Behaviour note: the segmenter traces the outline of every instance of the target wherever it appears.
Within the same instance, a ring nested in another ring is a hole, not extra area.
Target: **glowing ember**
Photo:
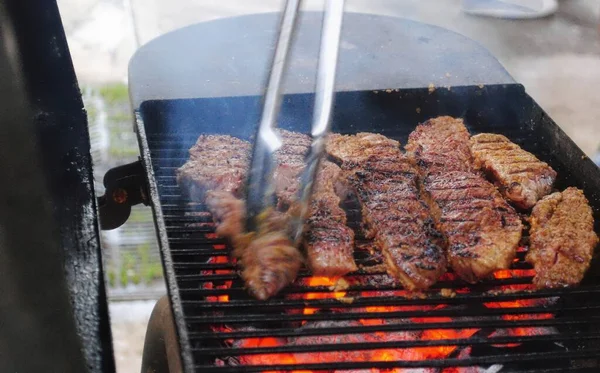
[[[310,287],[315,287],[324,286],[332,288],[335,287],[339,277],[335,278],[313,276],[306,280],[306,284]],[[328,293],[324,292],[320,292],[310,293],[305,294],[304,298],[308,300],[315,299],[339,299],[345,297],[346,293],[345,291],[337,291]],[[314,314],[319,309],[313,308],[305,308],[303,313],[307,315]]]
[[[294,354],[278,353],[276,354],[265,354],[249,355],[243,356],[242,361],[245,365],[271,365],[275,363],[280,364],[299,364]],[[269,337],[262,338],[252,338],[241,340],[234,347],[243,348],[275,347],[284,345],[287,343],[284,339]],[[312,371],[300,370],[295,370],[291,373],[312,373]],[[277,371],[266,371],[263,373],[280,373]]]
[[[229,280],[217,285],[209,282],[203,284],[203,289],[227,289],[231,288],[232,284],[232,280]],[[214,256],[209,259],[207,263],[220,264],[225,264],[230,263],[230,258],[226,255],[221,256]],[[219,269],[217,270],[210,270],[201,272],[204,275],[209,275],[213,274],[217,275],[222,274],[230,274],[233,272],[228,269]],[[218,296],[208,296],[206,300],[212,301],[225,302],[229,302],[229,295],[220,295]],[[212,246],[216,250],[226,250],[226,245],[221,244],[217,244]],[[212,233],[208,233],[205,235],[207,239],[213,239],[217,238],[216,234]]]
[[[301,322],[301,329],[336,328],[353,328],[410,324],[440,324],[456,322],[457,318],[437,316],[402,318],[392,315],[397,312],[417,311],[422,312],[446,309],[452,306],[446,304],[428,305],[372,306],[347,306],[353,298],[363,300],[389,298],[408,299],[412,297],[424,298],[427,294],[415,294],[402,290],[389,289],[393,286],[393,280],[378,279],[386,289],[381,291],[374,290],[353,292],[349,285],[375,287],[380,285],[368,275],[363,278],[346,278],[314,276],[299,279],[296,285],[321,289],[307,292],[290,292],[285,298],[309,301],[319,299],[337,299],[341,306],[337,308],[329,306],[324,311],[315,306],[285,310],[286,314],[313,315],[323,312],[337,313],[350,312],[363,314],[363,318],[356,320],[313,320]],[[472,349],[468,346],[445,345],[409,348],[394,348],[308,352],[243,355],[237,358],[242,365],[286,365],[320,363],[414,361],[469,357]],[[228,345],[238,348],[252,348],[290,346],[332,346],[342,344],[354,344],[367,346],[371,343],[414,341],[436,341],[469,339],[479,332],[478,328],[456,329],[443,329],[403,330],[399,330],[366,332],[351,334],[302,335],[284,338],[263,337],[226,341]],[[553,329],[536,327],[503,328],[484,334],[488,337],[545,335],[553,333]],[[540,306],[546,299],[520,299],[516,300],[483,303],[486,307],[512,309]],[[497,280],[520,279],[535,276],[535,271],[531,269],[498,270],[494,275]],[[496,320],[500,318],[509,321],[545,319],[555,317],[548,313],[536,314],[517,314],[494,316]],[[517,280],[515,284],[502,285],[498,291],[505,292],[527,291],[534,288],[531,284]],[[380,373],[403,373],[417,371],[413,369],[395,368],[355,370],[351,372]],[[463,373],[474,371],[467,368],[422,369],[418,372]],[[226,289],[232,287],[232,281],[224,281],[217,283],[204,283],[204,289]],[[450,290],[453,296],[472,292],[468,285],[460,287],[453,286]],[[208,296],[210,302],[229,302],[228,295]],[[227,255],[211,257],[210,263],[230,263]],[[225,333],[244,329],[232,329],[224,325],[212,328],[217,332]],[[454,283],[456,276],[448,272],[439,281]],[[233,274],[232,270],[218,270],[202,271],[206,274]],[[365,318],[364,313],[390,314],[390,317]],[[495,345],[499,347],[517,347],[519,343]],[[214,245],[214,250],[225,250],[225,245]],[[296,373],[322,373],[315,371],[305,371],[295,370]],[[388,275],[375,274],[380,277]],[[333,373],[344,372],[339,370]]]
[[[509,309],[528,307],[532,307],[539,306],[545,299],[518,299],[518,300],[484,303],[487,308],[511,308]],[[549,333],[548,328],[530,327],[522,327],[518,328],[511,328],[501,332],[496,332],[491,336],[516,336],[514,337],[524,336],[545,335]],[[499,279],[519,278],[536,275],[534,269],[522,270],[511,269],[498,271],[494,273],[494,278]],[[554,317],[552,314],[546,313],[536,314],[509,314],[501,316],[503,320],[530,320],[549,319]],[[533,284],[520,284],[518,285],[508,285],[504,287],[510,290],[534,290]],[[493,345],[497,347],[517,347],[521,343],[512,343],[503,345]]]

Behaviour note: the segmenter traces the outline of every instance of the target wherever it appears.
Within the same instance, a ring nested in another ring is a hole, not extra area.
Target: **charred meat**
[[[217,224],[217,234],[230,240],[234,248],[234,256],[238,259],[242,269],[241,275],[250,292],[259,299],[268,299],[294,280],[303,261],[302,255],[291,243],[283,231],[280,223],[274,226],[273,222],[282,222],[277,211],[269,211],[262,219],[257,234],[249,234],[244,231],[245,205],[242,199],[250,154],[250,143],[230,136],[200,136],[197,142],[190,150],[190,160],[177,171],[178,182],[182,189],[193,199],[206,203]]]
[[[571,187],[561,193],[557,192],[547,196],[540,200],[532,210],[530,236],[530,248],[526,260],[534,266],[536,273],[533,282],[538,288],[552,288],[576,285],[580,283],[590,265],[594,249],[598,242],[598,238],[594,231],[594,221],[591,209],[586,198],[581,190]]]
[[[448,255],[449,262],[456,274],[466,281],[472,283],[489,275],[495,270],[509,268],[516,254],[516,250],[522,234],[522,223],[515,211],[502,197],[495,187],[480,176],[469,172],[453,171],[446,173],[428,175],[423,181],[424,194],[429,197],[432,211],[440,229],[447,239]]]
[[[484,133],[471,137],[471,149],[477,166],[486,172],[498,186],[503,195],[517,206],[526,209],[532,208],[539,199],[551,192],[553,184],[556,178],[556,172],[546,163],[541,161],[532,154],[519,147],[504,136],[497,134]]]
[[[428,174],[455,171],[473,171],[473,165],[469,145],[469,133],[461,119],[454,118],[447,116],[440,117],[431,119],[419,125],[409,136],[409,140],[405,148],[409,157],[415,161],[417,166],[422,170],[426,170]]]
[[[340,206],[340,198],[336,193],[336,184],[340,178],[341,170],[338,166],[328,161],[324,161],[318,174],[312,198],[309,215],[307,218],[303,243],[306,250],[308,265],[314,275],[327,276],[342,276],[357,269],[354,259],[354,232],[346,225],[347,219],[345,211]]]
[[[278,209],[283,211],[287,210],[295,199],[297,195],[300,184],[300,177],[305,165],[304,160],[311,144],[310,137],[300,133],[277,129],[277,133],[280,135],[283,145],[276,153],[277,166],[274,172],[275,186],[275,192],[277,199]]]
[[[345,164],[347,168],[360,163],[372,156],[374,157],[379,156],[395,155],[399,153],[399,142],[380,134],[370,133],[359,133],[355,135],[349,135],[331,134],[328,138],[326,145],[326,150],[329,156],[333,158],[339,164]]]
[[[449,263],[455,272],[466,281],[473,283],[489,275],[495,270],[508,268],[516,255],[516,251],[522,232],[522,223],[513,208],[507,204],[493,185],[474,172],[469,147],[469,133],[461,120],[448,117],[440,117],[428,121],[418,126],[409,137],[409,142],[406,147],[409,156],[420,171],[422,192],[430,207],[438,228],[445,235]]]
[[[309,212],[306,221],[303,245],[306,251],[307,263],[313,274],[323,276],[341,276],[350,272],[357,270],[353,255],[354,249],[354,232],[346,226],[346,214],[340,206],[340,199],[336,193],[336,187],[340,178],[340,168],[331,162],[323,161],[318,173]],[[305,165],[304,160],[311,144],[311,138],[304,134],[278,129],[278,132],[282,139],[283,144],[276,154],[278,166],[275,172],[277,201],[279,209],[284,211],[288,209],[297,196],[300,183],[299,179]]]
[[[243,196],[251,148],[249,143],[234,137],[225,135],[201,135],[193,147],[189,150],[190,158],[177,172],[178,184],[195,200],[204,201],[205,192],[210,191],[230,192],[235,197]]]
[[[195,145],[189,150],[190,158],[182,167],[177,170],[177,180],[183,192],[190,196],[193,200],[206,203],[214,218],[217,223],[217,233],[223,237],[231,239],[243,232],[243,223],[245,215],[245,205],[241,199],[244,193],[245,182],[249,162],[251,147],[249,143],[234,137],[225,135],[201,135]]]
[[[416,170],[400,151],[398,142],[377,134],[361,133],[353,136],[331,135],[328,141],[327,151],[335,159],[341,162],[341,167],[349,184],[360,204],[367,237],[373,238],[384,257],[388,271],[409,290],[424,289],[433,285],[445,270],[446,264],[439,233],[435,228],[430,214],[425,203],[419,198],[416,180]]]
[[[259,299],[267,299],[294,280],[303,260],[302,254],[289,242],[286,232],[288,217],[285,213],[298,192],[300,174],[304,166],[304,157],[310,144],[310,138],[302,134],[279,130],[284,146],[275,154],[278,164],[274,173],[278,209],[268,212],[262,217],[258,235],[249,235],[244,230],[245,215],[244,190],[251,148],[248,142],[229,136],[201,136],[191,149],[189,161],[177,171],[178,183],[192,199],[206,203],[217,225],[216,233],[232,242],[235,257],[239,260],[243,269],[241,275],[250,291]],[[339,167],[325,161],[319,175],[315,193],[307,221],[307,229],[303,243],[307,252],[308,262],[314,273],[326,276],[342,275],[357,269],[353,257],[353,232],[346,225],[345,213],[339,206],[339,198],[335,194],[335,181],[339,176]]]

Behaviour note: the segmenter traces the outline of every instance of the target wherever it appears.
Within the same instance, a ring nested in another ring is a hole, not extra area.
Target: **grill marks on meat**
[[[190,158],[177,172],[177,179],[180,186],[189,193],[191,198],[198,200],[204,200],[204,196],[207,191],[217,191],[230,193],[234,196],[239,197],[243,196],[251,148],[249,143],[234,137],[225,135],[201,135],[193,147],[189,150]]]
[[[437,227],[441,230],[446,239],[448,260],[456,274],[468,282],[473,283],[489,275],[495,270],[508,268],[516,255],[516,251],[522,232],[522,223],[513,208],[505,202],[495,187],[478,174],[474,173],[469,148],[469,133],[461,120],[448,117],[440,117],[421,124],[410,135],[406,148],[411,159],[419,168],[421,175],[421,188],[435,218]]]
[[[495,182],[504,196],[517,206],[526,209],[532,208],[539,199],[551,192],[557,173],[546,163],[541,161],[532,154],[522,149],[504,136],[497,134],[484,133],[471,137],[471,149],[477,166],[485,171]]]
[[[216,233],[227,238],[232,239],[243,232],[243,223],[245,216],[245,204],[240,199],[244,193],[245,182],[249,162],[251,147],[249,143],[234,137],[225,135],[201,135],[195,145],[189,150],[190,158],[184,165],[177,170],[177,181],[183,191],[189,195],[191,199],[198,201],[205,202],[217,224]]]
[[[358,167],[360,163],[370,157],[394,155],[398,154],[400,145],[398,141],[389,138],[381,134],[369,133],[359,133],[355,135],[349,135],[331,134],[328,138],[326,144],[326,151],[336,162],[345,164],[347,169],[356,166]]]
[[[340,197],[335,193],[336,185],[340,178],[341,170],[337,165],[327,161],[323,161],[318,175],[312,198],[309,215],[306,221],[306,227],[304,235],[304,244],[307,254],[308,265],[314,275],[331,276],[342,276],[358,269],[354,260],[354,232],[346,225],[347,221],[346,213],[340,206]]]
[[[594,221],[591,209],[582,191],[571,186],[561,193],[557,192],[547,196],[540,200],[532,210],[530,236],[530,248],[526,260],[534,266],[536,273],[533,282],[538,288],[552,288],[576,285],[580,283],[590,265],[594,249],[598,242],[598,238],[594,230]]]
[[[217,225],[216,233],[230,240],[234,248],[234,254],[242,266],[242,276],[250,292],[259,299],[268,299],[294,280],[303,261],[301,253],[291,245],[285,233],[289,216],[285,212],[295,198],[299,185],[299,178],[304,166],[304,158],[312,140],[306,135],[278,129],[283,141],[283,147],[275,154],[278,164],[274,174],[278,204],[278,211],[270,211],[262,217],[258,235],[250,235],[245,232],[245,204],[243,200],[245,183],[250,156],[251,146],[248,142],[229,136],[202,135],[190,150],[190,160],[177,171],[178,184],[195,200],[205,202]],[[345,213],[339,206],[339,198],[334,192],[340,168],[329,162],[324,162],[317,178],[316,189],[307,223],[307,232],[303,238],[310,267],[315,274],[327,276],[340,276],[357,269],[353,256],[353,231],[347,227]]]
[[[432,210],[439,227],[446,237],[448,246],[448,260],[455,273],[467,282],[474,283],[478,280],[486,277],[496,270],[509,268],[516,254],[516,249],[522,234],[522,222],[513,209],[502,197],[495,187],[478,175],[462,171],[453,171],[446,173],[426,176],[423,182],[423,187],[430,199]]]
[[[448,116],[444,116],[431,119],[420,125],[409,135],[409,140],[405,148],[410,158],[414,160],[419,168],[423,170],[427,170],[427,173],[439,173],[453,171],[464,171],[469,172],[473,171],[473,167],[469,145],[469,133],[464,125],[462,119],[453,118]]]
[[[279,214],[273,210],[263,217],[257,234],[249,234],[244,231],[245,211],[245,204],[242,199],[249,161],[251,148],[248,142],[229,136],[200,136],[197,142],[190,150],[190,160],[177,171],[178,183],[192,198],[206,203],[217,224],[216,233],[230,240],[234,248],[234,256],[238,259],[242,269],[241,275],[250,293],[260,300],[268,299],[294,280],[303,261],[303,257],[291,243],[285,234],[280,223],[273,224],[281,221]]]
[[[398,142],[376,134],[360,133],[352,136],[332,135],[328,140],[327,151],[335,159],[342,162],[342,169],[361,206],[363,220],[368,238],[373,238],[384,257],[388,271],[409,290],[429,288],[445,272],[446,264],[442,249],[440,235],[435,228],[430,214],[424,202],[419,199],[416,181],[416,170],[400,151]]]
[[[276,152],[275,157],[277,162],[277,166],[274,172],[275,186],[275,193],[277,197],[278,209],[283,210],[287,210],[296,198],[300,183],[300,177],[305,165],[304,160],[307,153],[311,145],[311,140],[309,136],[295,132],[277,129],[277,133],[281,136],[283,146]]]
[[[345,212],[340,206],[340,199],[335,191],[340,177],[340,168],[331,162],[323,161],[318,173],[303,237],[303,245],[306,251],[308,265],[314,275],[329,276],[341,276],[357,270],[353,255],[354,249],[354,233],[346,224],[347,220]],[[282,139],[283,145],[276,153],[276,157],[279,164],[275,172],[278,207],[283,210],[287,210],[296,198],[300,183],[300,177],[305,165],[304,160],[311,145],[311,138],[304,134],[278,129],[278,132]]]

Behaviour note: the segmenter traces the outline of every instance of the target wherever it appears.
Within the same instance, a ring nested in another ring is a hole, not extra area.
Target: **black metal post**
[[[87,121],[56,2],[52,0],[0,0],[0,176],[0,327],[0,372],[114,372],[114,366],[107,305],[102,271]]]

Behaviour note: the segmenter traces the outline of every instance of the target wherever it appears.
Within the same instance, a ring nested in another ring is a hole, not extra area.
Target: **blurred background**
[[[396,16],[444,27],[467,36],[479,42],[493,53],[509,72],[589,156],[600,160],[600,96],[596,92],[600,82],[600,2],[596,0],[560,0],[557,13],[546,18],[530,20],[507,20],[466,15],[461,9],[461,0],[347,0],[347,11]],[[70,49],[89,118],[97,193],[103,195],[102,179],[106,171],[112,167],[137,160],[139,152],[133,128],[127,85],[127,64],[138,47],[163,34],[194,23],[246,14],[279,11],[284,3],[279,0],[58,0]],[[152,308],[165,289],[152,215],[149,207],[137,206],[126,224],[115,230],[102,232],[103,257],[108,288],[113,336],[118,373],[139,372],[145,331]],[[309,0],[304,3],[305,10],[321,10],[324,0]]]

